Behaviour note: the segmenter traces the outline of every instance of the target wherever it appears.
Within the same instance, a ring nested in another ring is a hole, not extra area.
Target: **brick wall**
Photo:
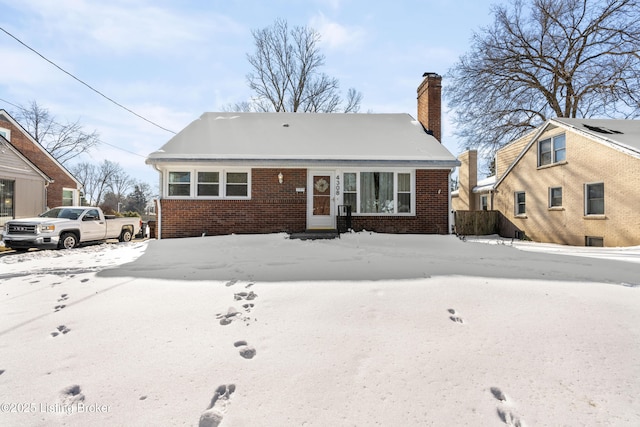
[[[535,241],[584,246],[586,236],[603,237],[605,246],[623,246],[640,245],[640,172],[640,159],[571,132],[566,132],[566,161],[550,166],[537,167],[537,143],[533,144],[514,169],[499,186],[495,195],[494,208],[502,212],[511,228],[524,231],[527,236]],[[584,216],[584,184],[604,182],[605,200],[605,214],[601,216]],[[526,193],[526,215],[515,216],[514,195],[518,190]],[[562,187],[562,208],[549,208],[549,187]],[[563,129],[551,129],[538,138],[543,139],[562,133]]]
[[[419,86],[417,90],[417,116],[419,122],[428,130],[432,131],[434,136],[438,141],[442,142],[441,125],[441,99],[442,77],[435,73],[426,73],[424,80]]]
[[[251,182],[251,200],[188,200],[166,199],[161,200],[162,218],[161,228],[162,238],[170,238],[199,236],[203,234],[212,235],[252,233],[300,232],[306,229],[306,193],[295,193],[298,187],[306,188],[306,169],[252,169]],[[284,184],[278,184],[278,172],[284,173]]]
[[[0,118],[0,127],[6,128],[11,130],[10,143],[23,155],[49,177],[55,181],[47,186],[47,207],[53,207],[62,205],[63,188],[77,189],[77,183],[54,161],[48,156],[26,136],[24,134],[22,129],[18,128],[11,123]]]
[[[353,216],[352,221],[352,228],[356,231],[365,230],[384,233],[410,233],[449,234],[448,223],[448,204],[449,170],[416,170],[416,215],[411,217],[399,216]]]
[[[204,234],[209,235],[253,233],[300,232],[306,230],[307,193],[297,193],[296,188],[307,187],[307,169],[282,169],[254,168],[252,172],[252,200],[194,200],[162,199],[162,238],[194,237]],[[409,217],[397,216],[353,216],[352,221],[352,228],[357,231],[366,230],[385,233],[415,233],[448,234],[448,196],[449,170],[417,170],[416,175],[416,216]],[[280,171],[284,176],[284,183],[279,185],[277,176]]]

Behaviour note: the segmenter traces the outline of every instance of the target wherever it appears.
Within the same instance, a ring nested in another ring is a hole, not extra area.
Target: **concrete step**
[[[340,238],[338,230],[332,229],[326,230],[307,230],[304,232],[292,233],[288,236],[292,239],[308,240],[325,239],[329,239]]]

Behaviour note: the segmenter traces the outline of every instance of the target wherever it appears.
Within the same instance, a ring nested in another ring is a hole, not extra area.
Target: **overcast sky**
[[[243,1],[98,0],[0,0],[0,26],[40,54],[113,100],[158,125],[178,132],[206,111],[221,111],[225,106],[250,98],[246,77],[250,70],[246,55],[255,51],[251,31],[272,25],[276,18],[285,18],[290,25],[310,26],[322,34],[321,51],[326,57],[325,73],[339,79],[343,93],[352,86],[363,94],[361,112],[384,113],[408,113],[416,118],[416,90],[426,70],[444,75],[468,49],[473,32],[492,23],[491,6],[501,0],[399,0],[392,2],[373,2],[369,0],[250,0]],[[106,158],[120,163],[135,178],[157,186],[157,173],[144,163],[145,157],[165,143],[172,135],[109,101],[58,69],[0,30],[0,56],[3,66],[0,81],[0,108],[11,111],[34,100],[47,109],[61,122],[80,120],[87,131],[97,130],[104,144],[92,152],[93,161],[99,162]],[[460,151],[447,118],[445,105],[444,143],[454,155]]]

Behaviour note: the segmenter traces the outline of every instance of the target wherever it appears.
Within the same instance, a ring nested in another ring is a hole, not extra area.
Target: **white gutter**
[[[163,197],[162,170],[158,168],[157,164],[152,164],[154,169],[159,172],[159,198],[155,199],[157,207],[156,217],[157,221],[156,228],[157,240],[161,240],[162,228],[162,222],[161,201]]]
[[[453,234],[453,224],[454,220],[453,215],[452,206],[451,175],[455,172],[455,168],[452,168],[448,176],[447,188],[448,198],[448,233],[446,234]]]

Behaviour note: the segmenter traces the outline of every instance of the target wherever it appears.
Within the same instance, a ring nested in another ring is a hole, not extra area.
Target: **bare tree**
[[[91,205],[97,205],[103,202],[104,197],[107,192],[113,192],[111,189],[118,186],[113,183],[120,181],[132,181],[127,177],[126,173],[119,164],[105,159],[101,164],[97,165],[85,162],[77,164],[73,167],[71,171],[78,180],[82,183],[84,190],[84,199]]]
[[[253,69],[247,76],[249,86],[255,95],[251,102],[240,103],[228,108],[240,111],[312,112],[357,112],[363,95],[353,89],[349,89],[345,107],[341,106],[343,100],[339,93],[339,81],[319,71],[324,64],[325,57],[320,52],[319,47],[320,35],[313,29],[297,26],[290,29],[285,20],[277,19],[272,26],[252,32],[256,49],[254,55],[247,55],[248,60]]]
[[[640,5],[639,0],[530,0],[511,0],[509,6],[493,6],[494,23],[474,35],[471,48],[449,72],[446,79],[445,96],[453,110],[457,133],[465,148],[481,148],[491,156],[501,146],[519,137],[552,117],[597,117],[634,118],[640,115]]]
[[[81,154],[89,151],[90,149],[99,144],[99,136],[97,132],[88,133],[84,132],[79,120],[62,124],[56,122],[55,117],[51,115],[47,109],[40,106],[36,101],[32,101],[28,107],[19,106],[19,110],[15,115],[17,120],[34,138],[38,142],[59,162],[64,165],[65,163]]]

